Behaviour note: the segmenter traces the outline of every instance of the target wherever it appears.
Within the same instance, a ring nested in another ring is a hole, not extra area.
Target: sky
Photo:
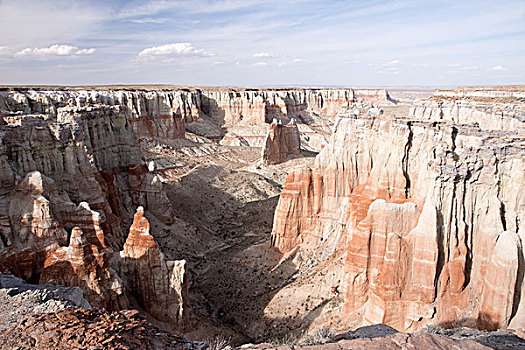
[[[453,0],[397,0],[393,1],[355,0],[152,0],[0,0],[0,84],[92,85],[97,84],[158,84],[236,86],[445,86],[525,84],[525,0]]]

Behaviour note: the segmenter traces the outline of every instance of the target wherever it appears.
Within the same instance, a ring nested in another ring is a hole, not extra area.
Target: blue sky
[[[0,0],[0,84],[127,84],[158,83],[192,85],[266,86],[272,85],[385,86],[441,86],[495,84],[525,84],[525,0],[475,1],[418,1],[264,0],[157,0],[145,1],[105,0]]]

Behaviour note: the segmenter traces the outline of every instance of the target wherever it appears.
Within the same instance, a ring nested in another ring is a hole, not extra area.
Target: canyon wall
[[[82,107],[95,104],[101,104],[109,106],[120,106],[128,112],[128,121],[138,138],[153,138],[166,142],[178,138],[183,138],[185,129],[193,133],[213,139],[219,139],[223,145],[243,145],[263,147],[266,131],[265,126],[275,118],[286,123],[295,118],[303,136],[303,146],[308,150],[319,151],[321,145],[329,134],[333,120],[343,110],[358,107],[369,108],[375,105],[392,104],[386,90],[368,89],[314,89],[310,88],[280,89],[229,89],[225,88],[207,89],[188,88],[182,89],[147,90],[143,89],[56,90],[36,89],[6,89],[0,92],[0,110],[3,122],[9,125],[20,125],[20,115],[33,118],[46,118],[56,119],[60,108],[68,106],[73,107]]]
[[[55,108],[33,107],[49,114],[27,115],[13,111],[4,112],[12,124],[0,126],[0,268],[3,272],[14,274],[34,283],[46,283],[84,288],[86,297],[92,305],[113,310],[128,308],[134,299],[155,319],[181,327],[185,323],[188,281],[188,272],[184,261],[167,261],[149,233],[149,222],[144,216],[144,206],[149,216],[166,225],[173,223],[174,215],[162,183],[147,167],[138,140],[139,136],[132,112],[124,105],[89,104],[75,107],[70,100],[68,106]],[[175,132],[166,125],[159,124],[157,135],[163,130],[169,132],[159,137],[177,138],[184,134]],[[132,224],[130,220],[138,207],[138,211]]]
[[[525,296],[523,243],[525,238],[523,223],[525,219],[525,145],[523,141],[523,103],[515,102],[506,109],[515,116],[510,123],[500,114],[482,115],[481,103],[470,103],[463,108],[454,107],[454,116],[433,118],[433,114],[419,109],[438,103],[442,109],[449,101],[437,102],[432,98],[413,108],[410,119],[392,119],[350,116],[338,118],[329,143],[317,157],[314,168],[298,167],[289,174],[275,213],[271,243],[284,254],[299,249],[309,258],[303,269],[309,269],[316,264],[326,264],[334,255],[344,254],[344,266],[338,273],[342,282],[344,303],[339,322],[346,323],[357,320],[362,324],[386,323],[398,329],[415,329],[427,324],[460,324],[489,329],[512,327],[525,328]]]
[[[488,130],[506,130],[511,131],[520,130],[524,133],[525,117],[525,112],[517,103],[496,103],[488,101],[480,101],[465,99],[430,99],[417,102],[410,108],[409,117],[419,120],[442,121],[449,121],[458,124],[477,124],[481,129]]]

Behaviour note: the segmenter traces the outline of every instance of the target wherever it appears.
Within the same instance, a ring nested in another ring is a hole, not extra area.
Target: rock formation
[[[83,287],[86,297],[92,305],[112,310],[126,309],[129,305],[129,298],[137,297],[141,307],[145,308],[156,319],[177,325],[182,325],[187,311],[186,305],[187,299],[188,275],[185,261],[166,261],[149,232],[149,222],[144,216],[144,209],[139,207],[122,251],[115,252],[104,244],[104,233],[100,227],[101,221],[99,213],[90,209],[88,203],[82,202],[77,208],[70,200],[67,194],[59,194],[54,181],[37,172],[31,172],[17,187],[16,194],[10,204],[10,219],[13,229],[13,235],[7,239],[9,243],[0,256],[3,269],[38,283]],[[77,224],[71,230],[69,241],[64,242],[68,235],[63,222],[69,225]],[[73,209],[64,216],[63,208]]]
[[[62,101],[59,93],[41,99],[41,103],[50,103],[52,107],[33,104],[24,107],[49,113],[49,117],[38,119],[28,119],[23,115],[18,116],[19,126],[1,126],[0,176],[2,186],[0,190],[0,266],[3,271],[15,274],[33,282],[82,287],[86,297],[94,305],[116,311],[129,307],[131,299],[138,298],[140,307],[150,308],[149,315],[162,321],[175,321],[172,325],[182,325],[184,294],[188,284],[185,263],[165,261],[157,246],[146,246],[143,252],[150,259],[140,263],[141,256],[134,255],[125,249],[127,223],[136,206],[143,205],[160,223],[173,224],[173,212],[160,179],[150,172],[144,161],[133,124],[133,114],[125,107],[97,97],[97,101],[108,105],[92,104],[81,106],[57,106],[51,101]],[[169,288],[156,290],[153,283],[140,281],[150,275],[154,276],[156,285],[166,285],[180,293],[176,296],[165,294]],[[175,139],[181,136],[180,127],[178,132],[161,134],[158,129],[154,136]],[[162,111],[162,106],[146,104],[145,111]],[[150,287],[134,290],[141,283]],[[173,125],[163,124],[168,132]],[[122,273],[140,273],[131,277]],[[119,252],[124,248],[123,257]]]
[[[523,223],[525,219],[525,149],[516,130],[524,127],[520,116],[505,128],[455,124],[477,121],[477,112],[459,113],[458,119],[428,121],[426,114],[412,113],[418,120],[383,120],[374,118],[348,117],[339,119],[329,143],[318,156],[312,170],[304,167],[295,169],[289,174],[275,213],[272,241],[274,246],[285,253],[299,247],[312,257],[309,261],[323,261],[345,246],[345,267],[339,273],[344,284],[344,319],[360,319],[362,324],[385,323],[401,329],[414,329],[426,324],[451,324],[455,322],[490,329],[525,326],[522,314],[525,303],[523,291]],[[523,109],[514,110],[515,115],[522,115]],[[498,116],[491,116],[490,122],[498,120]]]
[[[329,136],[331,123],[341,110],[354,107],[357,103],[391,105],[387,90],[367,89],[354,90],[350,89],[223,89],[210,90],[191,89],[146,91],[142,89],[132,90],[43,90],[21,89],[0,91],[0,114],[5,123],[17,126],[20,122],[20,115],[30,115],[37,119],[47,118],[55,119],[61,114],[60,109],[66,107],[67,113],[76,108],[98,104],[109,106],[119,106],[127,111],[127,120],[138,137],[149,137],[168,142],[185,136],[184,128],[194,133],[212,138],[224,139],[224,145],[246,144],[257,147],[262,146],[266,132],[265,126],[275,118],[287,123],[293,118],[300,121],[299,127],[303,135],[303,143],[305,147],[318,152],[320,148],[320,137]]]
[[[487,130],[501,130],[512,131],[520,129],[523,131],[523,127],[525,120],[525,104],[507,103],[497,103],[464,99],[437,99],[435,98],[422,101],[413,105],[410,110],[410,117],[417,119],[424,119],[434,121],[449,121],[458,124],[478,124],[480,128]]]
[[[300,156],[300,140],[299,131],[295,123],[295,119],[293,119],[287,125],[283,125],[275,119],[271,123],[266,137],[262,151],[262,160],[265,165],[284,163],[290,156]]]
[[[150,224],[144,216],[144,209],[139,206],[123,249],[120,253],[120,273],[129,289],[137,293],[141,305],[159,320],[181,325],[186,320],[187,310],[189,276],[185,260],[175,261],[167,261],[150,233]]]

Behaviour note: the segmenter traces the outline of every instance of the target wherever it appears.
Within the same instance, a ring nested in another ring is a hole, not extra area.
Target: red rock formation
[[[462,322],[491,329],[505,327],[510,323],[519,328],[525,326],[517,310],[522,310],[523,301],[517,293],[523,288],[523,280],[518,278],[522,253],[519,223],[525,219],[523,147],[498,132],[485,131],[475,127],[456,128],[442,124],[418,123],[401,121],[389,122],[376,119],[343,118],[337,122],[331,141],[318,156],[313,170],[298,168],[289,174],[275,213],[272,240],[274,246],[284,253],[299,247],[309,259],[307,267],[315,261],[322,262],[345,246],[346,264],[339,274],[344,283],[345,304],[341,322],[360,320],[362,324],[385,323],[399,329],[413,329],[429,323],[445,323]],[[501,185],[501,181],[517,186]]]
[[[144,208],[138,207],[136,214],[123,250],[120,254],[120,270],[127,286],[137,294],[141,305],[152,315],[159,320],[173,324],[180,325],[186,320],[187,308],[187,292],[189,277],[185,261],[167,261],[159,249],[150,232],[150,224],[144,216]]]
[[[188,275],[185,261],[166,261],[149,232],[149,223],[143,215],[143,209],[139,208],[122,252],[115,251],[105,243],[105,233],[102,228],[104,219],[100,212],[91,209],[88,203],[82,202],[77,206],[69,199],[68,195],[58,190],[54,181],[38,172],[31,172],[18,184],[9,205],[9,220],[12,224],[7,246],[0,253],[0,264],[5,271],[37,283],[82,287],[85,292],[85,296],[92,305],[113,310],[120,310],[129,306],[128,298],[137,297],[142,305],[152,317],[180,326],[186,321],[187,311],[186,305],[187,299]],[[66,228],[72,227],[68,245]]]
[[[300,138],[298,129],[294,119],[292,118],[291,122],[287,125],[279,124],[275,118],[271,124],[270,124],[267,136],[266,137],[262,151],[262,160],[264,165],[277,164],[282,163],[292,156],[300,156]]]
[[[62,247],[49,251],[44,262],[42,274],[40,277],[40,283],[57,285],[81,287],[85,293],[85,297],[94,306],[103,307],[109,310],[118,310],[127,308],[129,304],[128,300],[125,294],[125,289],[119,277],[109,263],[107,253],[95,245],[89,243],[86,238],[83,232],[80,228],[76,227],[72,229],[69,247]]]

